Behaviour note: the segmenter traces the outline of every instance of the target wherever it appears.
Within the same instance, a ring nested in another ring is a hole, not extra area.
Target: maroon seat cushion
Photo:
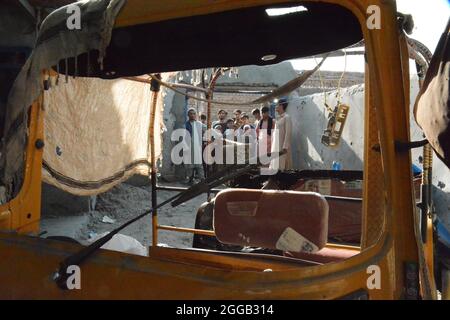
[[[261,190],[237,189],[228,189],[219,193],[215,199],[214,214],[214,230],[217,238],[220,242],[236,245],[277,249],[282,251],[305,252],[316,252],[323,248],[327,242],[328,228],[328,204],[324,197],[317,193],[309,192]]]

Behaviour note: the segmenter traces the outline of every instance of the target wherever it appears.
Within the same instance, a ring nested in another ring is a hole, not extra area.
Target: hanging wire
[[[339,105],[341,101],[341,83],[345,75],[347,66],[347,53],[344,49],[344,69],[342,74],[340,78],[338,83],[337,94],[337,104]]]
[[[39,7],[37,8],[36,9],[36,21],[35,25],[36,41],[39,34],[39,31],[42,20],[42,15],[41,8]]]
[[[339,105],[341,101],[341,84],[344,77],[346,73],[347,65],[347,54],[346,50],[343,50],[344,54],[344,69],[339,79],[337,89],[337,105]],[[323,79],[323,77],[320,68],[318,70],[320,83],[323,91],[324,99],[324,104],[327,111],[332,112],[332,108],[328,105],[327,100],[327,94]],[[315,62],[317,66],[318,64],[316,57],[313,58]]]
[[[321,70],[320,71],[320,67],[318,70],[319,75],[319,79],[321,87],[323,91],[324,99],[324,105],[327,111],[331,112],[332,110],[329,106],[327,102],[327,94],[324,83]],[[314,57],[314,61],[315,61],[317,67],[318,63],[316,57]]]

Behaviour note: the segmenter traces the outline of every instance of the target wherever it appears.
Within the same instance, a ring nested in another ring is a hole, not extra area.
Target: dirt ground
[[[105,232],[111,231],[127,221],[149,209],[151,204],[151,186],[135,186],[125,182],[98,196],[94,205],[94,210],[68,215],[63,212],[57,216],[42,213],[41,226],[41,232],[46,232],[42,237],[53,236],[68,236],[82,243],[87,243],[91,239]],[[198,207],[206,200],[206,195],[201,195],[174,208],[169,204],[158,210],[158,216],[159,224],[193,228],[195,224],[195,218]],[[151,245],[152,237],[151,214],[135,222],[119,233],[133,237],[146,247]],[[174,247],[192,247],[192,234],[164,231],[158,231],[158,243]],[[158,204],[173,196],[175,192],[158,190]],[[187,186],[180,183],[164,183],[164,185],[177,186]]]

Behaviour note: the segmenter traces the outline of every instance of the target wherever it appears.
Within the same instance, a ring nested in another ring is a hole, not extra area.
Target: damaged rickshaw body
[[[66,257],[79,251],[82,246],[32,236],[39,232],[42,158],[44,144],[42,96],[33,97],[30,109],[9,112],[10,127],[20,111],[25,121],[10,132],[15,146],[24,146],[22,153],[12,155],[3,149],[3,179],[6,189],[6,201],[0,212],[0,258],[0,298],[124,299],[365,299],[434,298],[432,227],[428,224],[428,242],[422,243],[415,218],[416,209],[410,151],[397,148],[396,142],[409,143],[409,65],[406,39],[398,25],[394,1],[371,0],[281,1],[268,0],[210,1],[163,1],[130,0],[122,1],[98,1],[106,5],[118,5],[110,10],[114,27],[110,44],[101,43],[104,39],[88,39],[86,48],[76,53],[78,60],[62,56],[53,64],[42,67],[57,69],[62,74],[109,79],[170,71],[229,65],[265,64],[260,58],[269,53],[278,53],[274,63],[288,59],[316,55],[350,46],[364,39],[366,46],[366,62],[364,160],[361,244],[359,248],[327,244],[313,234],[314,244],[332,250],[350,250],[356,253],[341,261],[323,264],[308,259],[256,254],[224,252],[208,250],[150,247],[148,258],[99,249],[81,265],[81,290],[61,290],[54,281],[55,272]],[[312,201],[320,214],[311,230],[325,231],[326,201],[315,193],[311,199],[293,195],[299,206]],[[301,15],[271,19],[264,13],[267,7],[302,5],[308,10]],[[255,194],[244,191],[237,195],[232,189],[221,194],[222,211],[231,202],[242,201],[255,202]],[[374,8],[379,9],[381,29],[367,27],[367,20]],[[124,31],[132,37],[127,48],[114,39]],[[41,43],[47,41],[57,29],[57,25],[40,34]],[[273,199],[285,203],[289,197],[288,193]],[[270,237],[261,244],[272,245],[276,238]],[[298,41],[292,41],[292,34],[298,34]],[[152,36],[151,45],[145,40]],[[210,28],[219,25],[227,28]]]

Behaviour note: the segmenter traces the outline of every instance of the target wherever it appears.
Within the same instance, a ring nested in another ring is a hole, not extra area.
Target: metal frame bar
[[[162,225],[158,225],[158,229],[161,230],[171,231],[180,232],[197,234],[211,236],[215,236],[215,232],[211,230],[206,230],[191,228],[178,227],[172,226]]]
[[[324,198],[328,200],[344,201],[353,202],[362,202],[362,198],[351,197],[335,196],[327,195],[323,195]],[[188,189],[187,187],[180,187],[162,186],[158,185],[156,186],[157,190],[174,191],[184,191]],[[211,189],[211,192],[216,193],[217,193],[226,189]]]
[[[160,90],[160,86],[158,82],[152,81],[150,84],[150,89],[152,94],[151,101],[150,119],[149,128],[149,138],[148,140],[150,144],[151,170],[151,183],[152,187],[151,192],[151,203],[153,208],[156,208],[157,204],[157,191],[156,187],[157,183],[156,168],[155,143],[155,137],[154,133],[157,103],[158,98]],[[158,230],[157,211],[158,210],[154,209],[152,213],[152,245],[156,247],[158,240]],[[156,77],[160,77],[159,73]]]
[[[157,190],[172,191],[185,191],[189,189],[186,187],[179,187],[165,186],[157,185],[156,188]],[[210,191],[214,193],[217,193],[225,189],[211,189]]]

